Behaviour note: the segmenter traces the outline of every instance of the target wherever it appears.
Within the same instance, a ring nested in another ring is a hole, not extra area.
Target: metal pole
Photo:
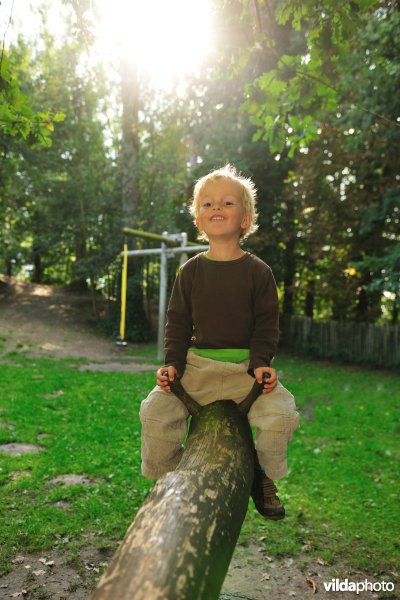
[[[185,248],[188,244],[187,243],[187,234],[186,232],[182,232],[181,235],[181,248]],[[186,251],[181,254],[180,261],[180,266],[182,266],[187,260],[188,259]]]
[[[158,325],[157,360],[162,360],[164,355],[164,338],[165,320],[167,301],[167,258],[181,254],[180,265],[186,262],[188,253],[190,254],[202,251],[207,250],[209,246],[201,245],[192,242],[188,242],[186,233],[168,235],[168,232],[159,235],[128,228],[124,228],[124,233],[161,241],[161,248],[157,248],[126,251],[126,247],[121,254],[125,259],[130,256],[161,255],[160,276],[159,311]],[[173,248],[166,244],[178,244],[180,239],[181,246]],[[121,345],[126,345],[122,338],[118,343]]]
[[[208,250],[209,246],[202,245],[192,246],[182,246],[174,248],[166,248],[167,256],[172,256],[177,254],[186,253],[194,253],[202,251]],[[162,251],[161,248],[154,248],[152,249],[129,250],[127,254],[129,256],[159,255]],[[121,256],[123,256],[123,252],[120,252]]]
[[[128,263],[128,246],[126,240],[124,244],[124,249],[122,253],[123,258],[123,262],[121,278],[121,303],[120,326],[120,334],[117,338],[116,345],[120,347],[125,347],[127,344],[125,340],[126,316],[127,277]]]
[[[158,335],[157,354],[157,359],[162,361],[164,354],[164,340],[165,318],[166,309],[167,287],[167,245],[162,241],[161,248],[160,280],[159,303]]]
[[[127,258],[128,247],[126,243],[124,245],[123,267],[122,274],[121,297],[121,311],[120,334],[121,342],[124,342],[125,336],[126,310],[126,306],[127,284],[127,268],[128,262]]]

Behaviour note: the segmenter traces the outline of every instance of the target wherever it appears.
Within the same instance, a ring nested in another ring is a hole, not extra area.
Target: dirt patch
[[[366,578],[373,584],[374,579],[361,572],[331,565],[311,562],[304,566],[299,566],[304,563],[304,558],[271,559],[254,541],[244,546],[239,545],[236,549],[221,594],[221,599],[268,600],[289,600],[293,598],[300,600],[316,597],[332,597],[332,592],[327,592],[323,584],[338,579],[342,581],[347,577],[349,581],[364,582]],[[40,600],[44,598],[55,600],[88,600],[91,591],[111,560],[113,551],[107,550],[103,552],[91,545],[74,554],[51,552],[40,555],[19,555],[14,558],[11,571],[0,579],[0,598],[4,599],[21,597],[30,600]],[[370,591],[357,593],[334,591],[334,598],[348,600],[374,600],[385,596]]]
[[[11,430],[15,429],[14,425],[10,423],[8,423],[0,422],[0,430]]]
[[[41,600],[45,599],[58,600],[84,600],[88,597],[100,574],[105,568],[110,557],[110,553],[103,553],[94,548],[90,547],[82,550],[77,554],[59,554],[53,551],[42,555],[19,555],[14,558],[11,571],[6,575],[0,578],[0,598],[4,600],[14,598],[24,598],[28,600]]]
[[[68,486],[75,485],[82,485],[86,486],[95,485],[98,481],[94,478],[92,478],[85,475],[69,474],[64,474],[66,475],[61,475],[54,478],[49,482],[54,485],[61,484]]]
[[[10,443],[6,444],[0,445],[0,452],[3,452],[17,456],[25,454],[32,454],[41,452],[44,449],[39,446],[33,444],[15,443]]]
[[[84,359],[93,363],[83,367],[89,370],[135,372],[142,370],[156,370],[156,366],[146,364],[146,359],[126,356],[125,349],[116,345],[113,339],[95,332],[88,322],[88,317],[93,313],[91,295],[74,293],[67,289],[27,283],[0,274],[0,358],[13,351],[23,352],[25,356],[36,357]]]
[[[360,600],[373,600],[384,597],[397,598],[396,595],[384,596],[373,591],[361,591],[357,594],[350,591],[325,591],[324,582],[328,585],[334,580],[344,582],[346,578],[350,581],[363,583],[367,579],[372,585],[377,580],[369,574],[356,570],[340,564],[331,565],[321,559],[306,561],[303,556],[278,559],[269,557],[264,548],[253,542],[243,545],[238,545],[235,550],[222,591],[233,596],[237,595],[250,600],[288,600],[292,598],[300,600],[318,597],[325,597],[339,599],[352,600],[356,598]]]

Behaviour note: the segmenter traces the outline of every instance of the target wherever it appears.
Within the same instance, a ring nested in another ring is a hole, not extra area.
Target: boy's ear
[[[197,228],[197,229],[201,230],[200,225],[199,217],[196,217],[195,220],[195,224]]]
[[[249,227],[251,223],[251,214],[248,212],[246,212],[241,223],[241,228],[245,229]]]

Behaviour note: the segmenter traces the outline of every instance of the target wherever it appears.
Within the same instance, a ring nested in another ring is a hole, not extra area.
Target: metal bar
[[[123,231],[126,234],[134,235],[138,237],[142,237],[155,240],[162,241],[166,243],[174,244],[178,244],[179,240],[168,237],[150,232],[146,232],[139,230],[128,228],[124,228]],[[196,246],[199,245],[195,242],[187,242],[187,245],[192,246]],[[187,235],[186,233],[181,235]]]
[[[192,253],[208,250],[209,246],[201,245],[195,246],[183,246],[175,248],[167,248],[167,254],[169,254]],[[158,255],[162,253],[161,248],[152,248],[154,249],[132,250],[128,251],[127,254],[128,256],[153,255]],[[123,251],[119,254],[123,257]]]
[[[193,253],[208,250],[210,246],[206,245],[200,245],[192,246],[186,245],[188,246],[183,246],[175,248],[170,248],[168,249],[168,253],[179,254],[183,252]]]
[[[126,234],[134,235],[140,237],[156,240],[171,244],[179,244],[178,240],[162,235],[149,232],[146,232],[139,230],[127,228],[124,228],[123,231]]]
[[[130,256],[135,256],[156,255],[160,255],[162,252],[161,248],[156,248],[152,249],[134,250],[132,250],[128,251],[127,255]],[[121,255],[123,254],[121,251]]]

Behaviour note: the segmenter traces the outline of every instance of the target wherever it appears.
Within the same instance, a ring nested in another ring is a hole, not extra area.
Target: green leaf
[[[277,72],[276,70],[272,70],[265,73],[259,77],[258,78],[255,82],[255,83],[259,89],[263,91],[268,90],[272,82],[277,76]]]
[[[294,130],[298,130],[300,127],[300,122],[297,116],[290,116],[289,118],[289,122],[291,126]]]
[[[278,98],[282,95],[285,90],[287,86],[287,83],[283,81],[276,79],[274,79],[271,83],[268,89],[268,91],[273,97]]]
[[[65,113],[59,112],[52,117],[52,120],[55,122],[60,122],[64,121],[66,116]]]
[[[278,153],[282,152],[285,146],[286,142],[286,131],[281,121],[278,117],[270,130],[269,137],[268,139],[271,151]]]
[[[355,4],[356,4],[363,8],[364,9],[369,9],[379,3],[379,0],[353,0]]]

